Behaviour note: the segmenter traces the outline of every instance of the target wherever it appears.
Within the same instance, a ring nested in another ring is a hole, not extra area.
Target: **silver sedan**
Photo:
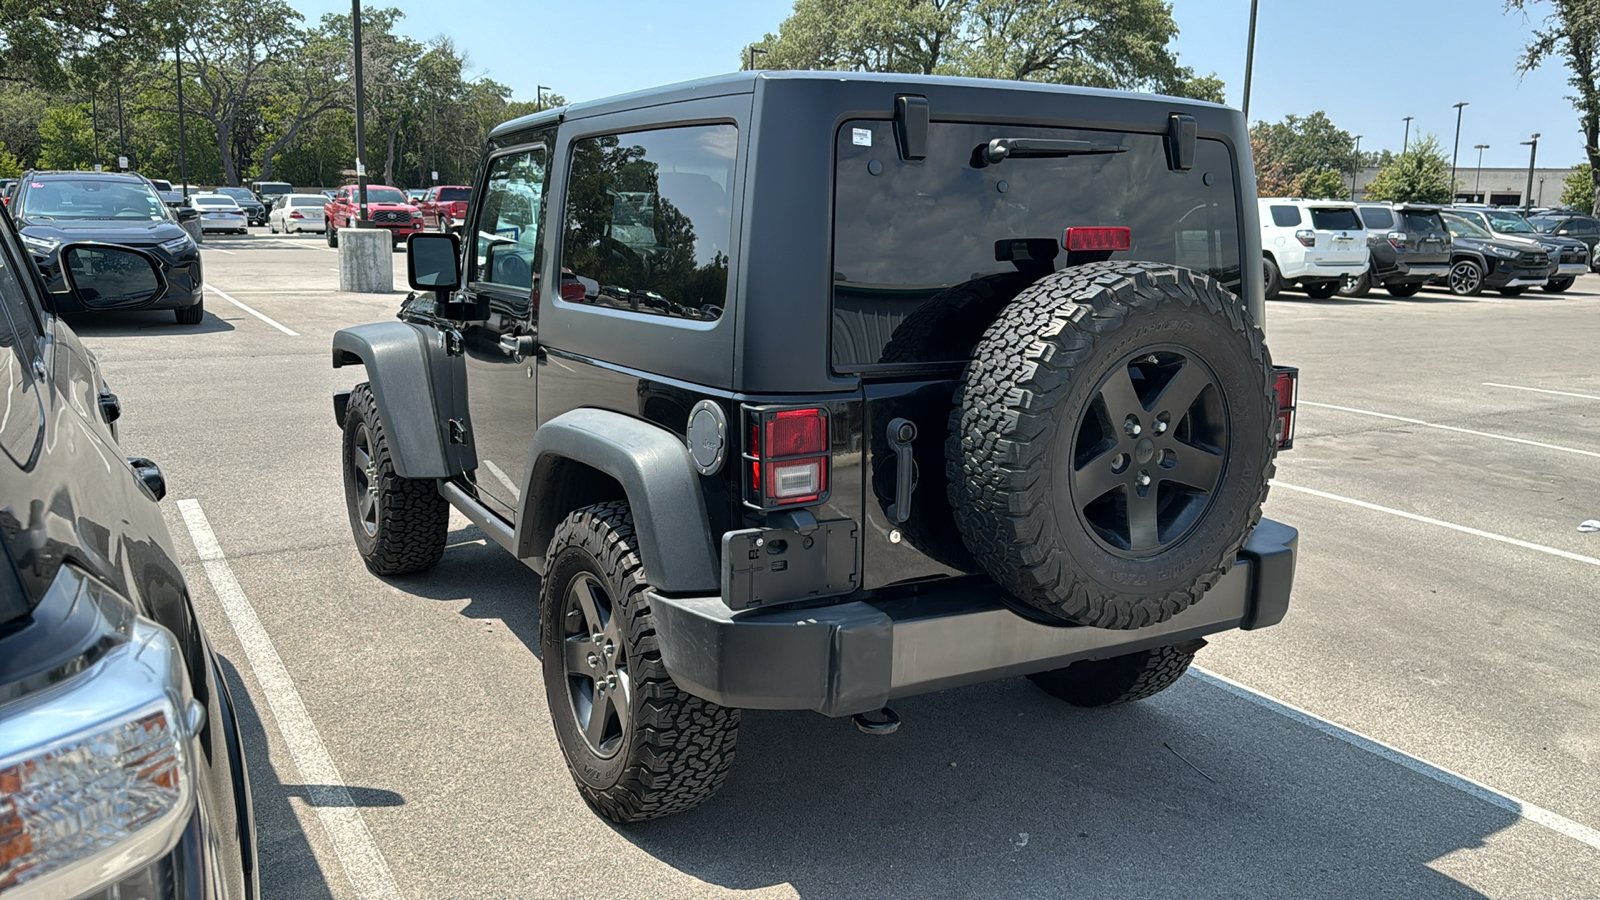
[[[325,229],[324,207],[325,199],[321,194],[290,194],[282,197],[275,203],[268,217],[268,228],[273,233],[297,233],[307,231],[322,233]]]

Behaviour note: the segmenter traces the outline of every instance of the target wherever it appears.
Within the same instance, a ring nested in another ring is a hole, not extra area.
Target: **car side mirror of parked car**
[[[177,220],[181,223],[194,220],[200,216],[200,212],[197,208],[180,206],[175,209]]]
[[[447,294],[461,287],[460,256],[460,238],[457,234],[415,233],[407,238],[407,268],[408,282],[413,289],[433,291],[442,299]]]
[[[67,290],[85,309],[104,310],[128,310],[141,308],[156,302],[166,294],[168,285],[156,260],[144,251],[110,244],[81,242],[68,244],[60,250],[62,277]]]

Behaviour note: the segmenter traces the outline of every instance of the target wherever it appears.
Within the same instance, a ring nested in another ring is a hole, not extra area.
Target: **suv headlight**
[[[178,253],[183,252],[193,247],[193,239],[186,234],[177,238],[158,244],[161,249],[174,253]]]
[[[193,738],[203,722],[204,707],[192,698],[177,639],[163,627],[137,616],[134,606],[101,583],[65,565],[50,589],[56,603],[87,610],[99,639],[87,642],[94,650],[41,677],[45,686],[35,683],[0,714],[0,893],[11,899],[73,896],[120,886],[135,887],[158,877],[152,869],[177,843],[194,810],[197,772]]]
[[[24,244],[34,253],[47,256],[63,243],[57,239],[36,237],[25,234],[20,235]]]
[[[1488,248],[1489,252],[1501,258],[1510,259],[1518,259],[1522,252],[1505,248],[1491,246]]]

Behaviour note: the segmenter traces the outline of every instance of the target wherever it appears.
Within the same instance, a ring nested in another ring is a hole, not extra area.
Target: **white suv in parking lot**
[[[1332,298],[1345,276],[1358,276],[1366,270],[1369,260],[1367,235],[1352,202],[1277,198],[1259,198],[1266,295],[1271,300],[1285,287],[1298,286],[1314,299]]]

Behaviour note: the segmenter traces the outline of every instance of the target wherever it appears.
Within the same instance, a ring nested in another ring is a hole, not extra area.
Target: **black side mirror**
[[[128,457],[127,461],[142,485],[155,500],[160,501],[166,494],[166,487],[164,477],[156,463],[146,458],[138,457]]]
[[[179,206],[175,208],[176,217],[180,223],[191,221],[200,216],[200,212],[197,208],[183,206]]]
[[[407,238],[407,268],[408,282],[413,289],[433,291],[441,297],[461,287],[460,254],[460,239],[457,234],[414,233]]]
[[[146,252],[128,247],[98,243],[80,242],[66,245],[60,252],[62,279],[67,290],[85,309],[106,310],[125,310],[142,308],[160,300],[167,292],[167,282],[156,260]]]

